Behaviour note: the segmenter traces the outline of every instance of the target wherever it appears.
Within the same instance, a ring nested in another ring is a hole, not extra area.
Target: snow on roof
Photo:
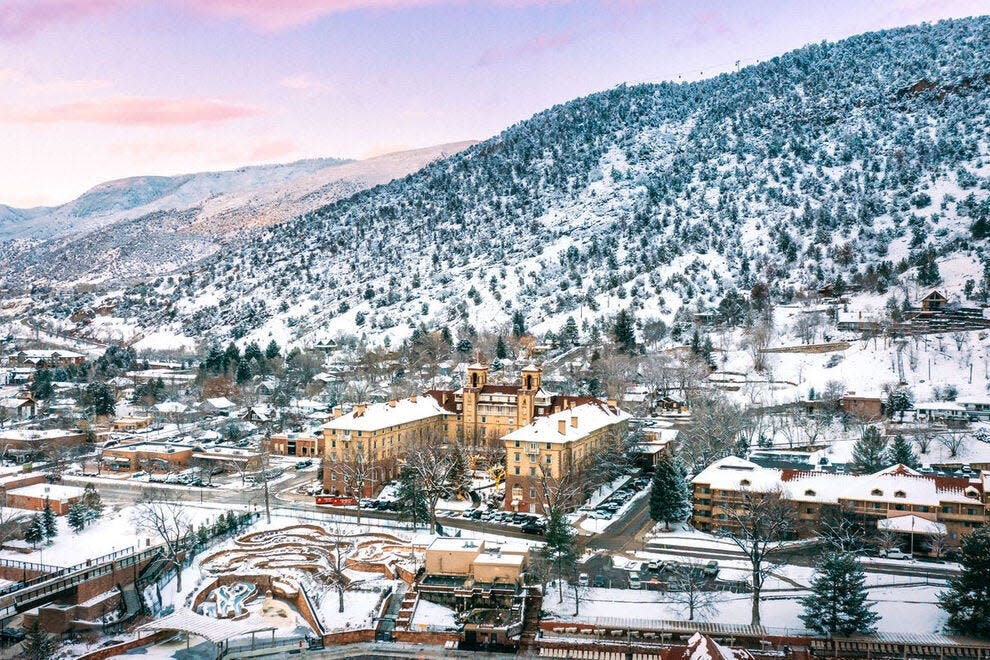
[[[350,412],[324,424],[322,428],[337,429],[348,431],[372,431],[448,414],[433,397],[424,395],[390,402],[358,406]]]
[[[445,552],[456,551],[481,552],[485,547],[485,542],[481,540],[467,539],[455,537],[438,537],[429,545],[428,550]]]
[[[489,368],[485,365],[484,365],[479,362],[475,362],[466,367],[469,369],[486,369]]]
[[[38,441],[58,439],[79,435],[78,431],[69,431],[57,429],[50,429],[46,430],[38,429],[7,429],[0,432],[0,440],[15,441]]]
[[[579,440],[594,432],[606,427],[629,419],[632,416],[618,408],[614,411],[604,403],[596,402],[581,405],[549,415],[538,417],[531,423],[503,436],[503,440],[530,442],[565,443]],[[560,422],[563,422],[564,434],[560,433]],[[576,427],[572,422],[572,417],[577,419]]]
[[[14,355],[23,355],[29,359],[47,359],[56,357],[69,358],[81,358],[85,357],[83,354],[61,349],[55,350],[34,349],[32,350],[24,350]]]
[[[747,488],[752,491],[765,492],[771,491],[781,487],[783,473],[780,469],[764,468],[753,462],[734,456],[728,456],[712,463],[692,479],[692,483],[706,484],[713,488],[720,490],[738,490],[742,488]]]
[[[877,526],[880,530],[897,532],[923,534],[924,535],[946,535],[946,527],[944,524],[926,519],[915,515],[910,514],[892,518],[882,519],[878,521]]]
[[[202,637],[215,644],[219,643],[232,638],[239,637],[254,633],[272,630],[276,628],[263,620],[240,620],[222,619],[198,614],[188,608],[182,608],[171,614],[140,626],[141,630],[166,631],[177,631],[189,633]]]
[[[942,502],[973,502],[961,488],[942,488],[935,478],[922,475],[902,465],[894,466],[873,474],[861,475],[838,474],[823,472],[798,472],[762,467],[744,459],[730,456],[713,463],[695,477],[691,483],[705,484],[717,490],[748,490],[756,492],[768,492],[779,489],[791,500],[837,503],[841,500],[882,501],[903,500],[915,505],[938,506]]]
[[[65,501],[69,499],[81,497],[84,493],[84,489],[79,487],[55,484],[39,483],[31,485],[13,489],[7,492],[8,496],[10,495],[39,498],[47,498],[56,501]]]
[[[229,408],[235,407],[235,404],[225,397],[218,397],[216,398],[211,398],[207,399],[204,403],[208,404],[214,408],[220,409]]]
[[[189,407],[181,402],[164,402],[156,404],[154,407],[157,411],[163,413],[182,413],[188,411]]]
[[[517,554],[501,554],[497,552],[481,552],[474,560],[475,565],[482,564],[504,566],[522,566],[525,560],[525,556]]]

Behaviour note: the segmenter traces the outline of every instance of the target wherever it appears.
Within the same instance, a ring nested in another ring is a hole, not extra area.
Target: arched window
[[[883,496],[883,491],[879,489],[875,489],[871,491],[871,496],[879,497]]]
[[[899,498],[904,498],[906,497],[906,493],[902,490],[898,490],[894,492],[894,497]]]
[[[813,490],[809,489],[804,492],[805,496],[813,497],[816,496],[816,492]]]
[[[532,389],[532,376],[527,375],[526,378],[526,388],[527,390]]]
[[[479,374],[476,373],[472,374],[472,387],[477,387],[478,385],[478,375]]]
[[[751,484],[750,480],[746,479],[742,479],[744,480],[741,480],[740,485],[744,487],[749,487]]]

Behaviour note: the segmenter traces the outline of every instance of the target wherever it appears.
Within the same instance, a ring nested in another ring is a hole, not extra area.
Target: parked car
[[[22,641],[26,635],[23,630],[9,627],[0,630],[0,639],[5,641],[16,642]]]
[[[657,561],[650,561],[647,565],[647,569],[650,571],[656,571],[660,570],[661,562]]]
[[[578,577],[578,585],[581,587],[587,587],[589,584],[589,577],[587,573],[580,573]]]
[[[880,557],[891,559],[904,560],[908,560],[912,558],[911,554],[906,553],[898,548],[894,548],[889,550],[882,550],[878,553]]]
[[[542,526],[534,521],[525,523],[521,528],[521,531],[525,533],[538,534],[542,534],[544,530]]]
[[[716,577],[719,572],[719,568],[717,560],[711,560],[705,565],[704,570],[704,574],[709,577]]]
[[[634,571],[629,573],[629,577],[628,577],[630,589],[641,589],[642,585],[639,573]]]

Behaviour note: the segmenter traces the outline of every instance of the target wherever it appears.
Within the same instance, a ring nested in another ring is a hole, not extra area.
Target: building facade
[[[451,415],[431,396],[413,396],[406,399],[392,400],[386,403],[360,404],[347,414],[335,413],[336,417],[323,425],[324,491],[339,495],[372,497],[383,484],[398,478],[399,460],[407,449],[415,443],[445,441],[448,437],[447,421]]]
[[[627,432],[630,415],[614,406],[596,399],[589,398],[582,402],[572,401],[566,409],[539,417],[529,424],[505,435],[502,439],[506,454],[505,495],[504,504],[505,510],[535,513],[544,513],[546,487],[558,487],[564,480],[580,474],[587,466],[590,460],[608,444]]]
[[[932,535],[931,530],[939,530],[948,546],[958,546],[963,536],[987,522],[989,498],[987,494],[990,472],[972,478],[923,475],[900,464],[872,474],[854,475],[762,467],[744,459],[728,457],[711,464],[692,480],[693,501],[692,524],[699,530],[709,532],[731,531],[734,524],[731,513],[739,508],[747,492],[778,492],[794,504],[795,514],[803,524],[798,526],[802,537],[818,533],[822,521],[842,516],[858,521],[867,530],[898,528],[887,521],[913,515],[920,523],[915,526],[919,535]]]

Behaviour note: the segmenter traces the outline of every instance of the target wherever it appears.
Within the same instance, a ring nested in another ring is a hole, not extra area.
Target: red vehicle
[[[317,495],[314,502],[318,505],[343,506],[354,506],[358,504],[358,500],[354,497],[349,496]]]

